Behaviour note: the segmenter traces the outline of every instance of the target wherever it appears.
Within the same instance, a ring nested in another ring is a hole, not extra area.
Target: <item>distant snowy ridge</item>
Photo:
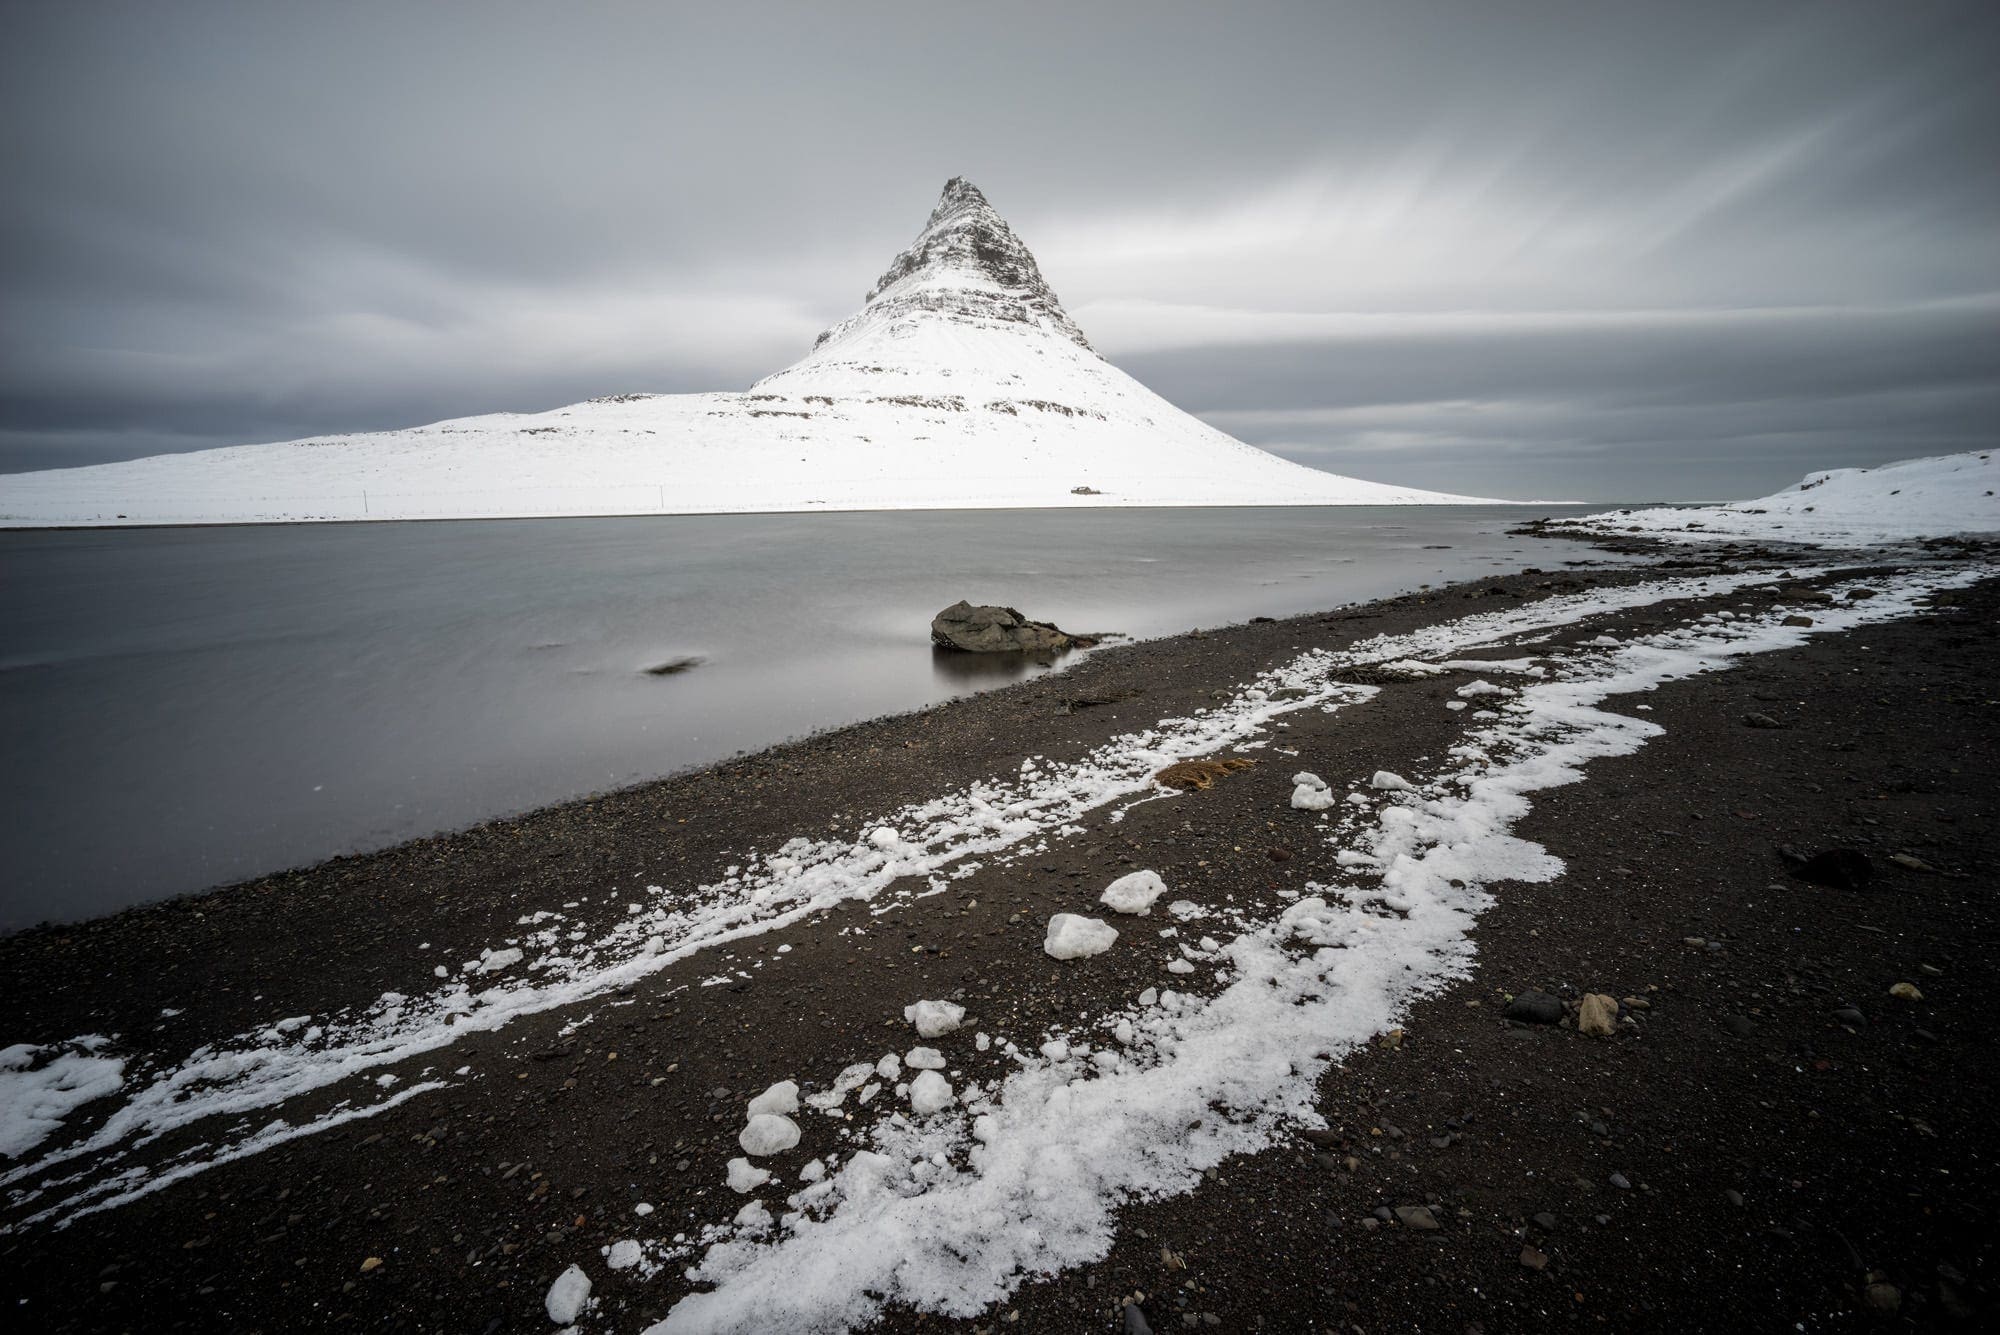
[[[233,447],[88,467],[0,476],[0,526],[271,522],[776,511],[1046,507],[1479,503],[1482,499],[1367,482],[1297,465],[1230,437],[1164,400],[1101,358],[1057,300],[1026,247],[971,183],[954,178],[914,243],[893,260],[857,314],[826,331],[805,358],[741,393],[616,395],[537,414],[490,414],[402,430]]]
[[[1990,450],[1906,460],[1877,467],[1820,471],[1769,497],[1715,506],[1654,508],[1611,512],[1558,521],[1549,527],[1601,533],[1634,533],[1663,539],[1694,542],[1725,538],[1748,538],[1805,543],[1831,547],[1858,547],[1962,535],[2000,535],[2000,471]]]

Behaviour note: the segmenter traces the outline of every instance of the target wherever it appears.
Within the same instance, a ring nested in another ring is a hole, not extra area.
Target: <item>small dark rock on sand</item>
[[[1537,990],[1531,990],[1519,994],[1510,1002],[1503,1013],[1506,1019],[1524,1023],[1551,1025],[1560,1021],[1564,1013],[1563,1003],[1553,995]]]
[[[1872,867],[1866,855],[1858,850],[1844,848],[1824,851],[1807,859],[1792,872],[1795,878],[1830,888],[1852,890],[1866,888],[1872,876]]]

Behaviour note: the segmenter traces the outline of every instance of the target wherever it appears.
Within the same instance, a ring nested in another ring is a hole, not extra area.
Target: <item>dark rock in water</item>
[[[659,676],[676,675],[692,670],[704,661],[701,656],[683,656],[644,668],[643,672],[647,675]]]
[[[938,613],[931,623],[932,643],[944,648],[977,653],[1051,653],[1096,644],[1096,637],[1072,635],[1049,623],[1031,621],[1016,609],[990,605],[974,606],[962,600]]]
[[[1563,1018],[1564,1010],[1562,1002],[1552,995],[1542,991],[1532,990],[1517,995],[1508,1005],[1503,1013],[1505,1018],[1520,1022],[1546,1025],[1555,1024]]]
[[[1839,889],[1860,889],[1866,887],[1872,876],[1872,867],[1866,855],[1855,849],[1832,849],[1820,853],[1808,859],[1791,873],[1797,878],[1818,885]]]

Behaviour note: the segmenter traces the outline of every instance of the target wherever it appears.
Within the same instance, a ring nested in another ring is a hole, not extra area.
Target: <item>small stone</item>
[[[1845,1005],[1832,1012],[1832,1016],[1838,1023],[1854,1028],[1865,1027],[1866,1021],[1865,1014],[1853,1005]]]
[[[1722,1023],[1729,1032],[1738,1037],[1751,1037],[1756,1031],[1755,1023],[1745,1016],[1732,1014],[1724,1017]]]
[[[1531,1245],[1524,1245],[1519,1256],[1519,1261],[1522,1266],[1531,1270],[1540,1271],[1544,1269],[1548,1263],[1549,1258],[1545,1253]]]
[[[369,1273],[381,1267],[384,1263],[382,1257],[370,1256],[363,1260],[359,1267],[360,1273]]]
[[[1781,625],[1791,627],[1811,627],[1814,623],[1813,618],[1800,614],[1794,614],[1783,617]]]
[[[1890,987],[1889,994],[1898,999],[1911,1002],[1922,1001],[1923,993],[1914,984],[1907,982],[1898,982]]]
[[[1546,1232],[1553,1232],[1558,1226],[1557,1217],[1551,1212],[1544,1211],[1533,1215],[1533,1222],[1541,1229]]]
[[[1555,1024],[1563,1018],[1564,1011],[1561,1001],[1549,993],[1532,989],[1513,997],[1503,1012],[1505,1018],[1519,1022],[1546,1025]]]
[[[1770,715],[1758,712],[1752,712],[1744,715],[1742,721],[1745,726],[1758,729],[1782,729],[1785,725]]]
[[[1894,864],[1909,870],[1927,873],[1934,872],[1935,868],[1921,859],[1906,853],[1891,854],[1888,860]]]
[[[1831,849],[1810,857],[1793,872],[1794,877],[1811,883],[1835,889],[1854,890],[1865,888],[1872,877],[1872,868],[1865,853],[1855,849]]]
[[[1593,993],[1585,995],[1579,1007],[1576,1024],[1578,1033],[1587,1036],[1609,1036],[1615,1033],[1619,1004],[1615,998],[1606,994]]]
[[[1404,1226],[1420,1231],[1436,1231],[1442,1227],[1431,1210],[1424,1205],[1395,1207],[1394,1215]]]
[[[1745,1198],[1741,1192],[1732,1188],[1725,1191],[1725,1199],[1733,1206],[1741,1208],[1745,1203]]]
[[[1901,1292],[1895,1285],[1884,1282],[1875,1282],[1869,1284],[1864,1291],[1864,1301],[1870,1309],[1885,1313],[1893,1313],[1899,1310],[1901,1303]]]
[[[1614,1187],[1620,1190],[1631,1190],[1632,1184],[1622,1173],[1614,1172],[1608,1176],[1609,1183]]]

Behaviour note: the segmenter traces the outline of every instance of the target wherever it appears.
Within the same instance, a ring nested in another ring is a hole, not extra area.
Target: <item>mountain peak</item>
[[[863,311],[822,334],[817,348],[863,325],[878,325],[886,319],[931,316],[981,323],[1000,322],[1042,327],[1088,350],[1091,346],[1046,283],[1031,253],[977,187],[962,176],[949,180],[914,243],[896,256],[868,293]]]

